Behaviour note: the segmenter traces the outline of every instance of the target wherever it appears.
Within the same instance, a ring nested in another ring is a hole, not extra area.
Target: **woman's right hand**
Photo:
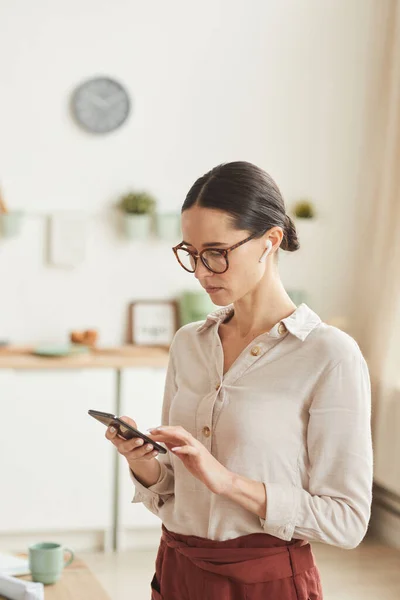
[[[129,440],[124,440],[117,435],[117,430],[112,427],[108,427],[105,434],[106,438],[112,442],[120,454],[125,457],[129,465],[133,465],[134,463],[148,461],[156,457],[158,453],[158,450],[153,450],[153,446],[148,447],[141,438],[133,438]],[[120,419],[137,429],[137,425],[135,421],[127,416],[124,416]]]

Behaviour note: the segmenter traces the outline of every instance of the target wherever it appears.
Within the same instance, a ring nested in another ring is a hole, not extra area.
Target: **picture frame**
[[[128,343],[138,346],[156,347],[169,348],[173,338],[179,326],[178,303],[176,300],[137,300],[129,304],[128,325]]]

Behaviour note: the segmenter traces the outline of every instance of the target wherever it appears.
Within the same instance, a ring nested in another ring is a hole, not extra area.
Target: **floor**
[[[386,546],[371,536],[366,538],[355,550],[345,550],[317,543],[311,545],[320,571],[324,593],[324,600],[400,600],[400,551]],[[142,551],[126,551],[114,554],[92,553],[79,553],[108,592],[112,600],[150,600],[150,582],[154,573],[154,563],[157,549]]]

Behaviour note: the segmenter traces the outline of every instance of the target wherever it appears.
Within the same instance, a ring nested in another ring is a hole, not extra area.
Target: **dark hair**
[[[281,227],[284,234],[280,248],[290,252],[298,250],[300,246],[293,221],[286,213],[284,201],[276,183],[264,170],[251,163],[242,161],[220,164],[196,180],[189,191],[183,204],[181,213],[195,205],[224,211],[231,215],[234,228],[255,233],[259,232],[259,238],[269,229],[275,226]]]

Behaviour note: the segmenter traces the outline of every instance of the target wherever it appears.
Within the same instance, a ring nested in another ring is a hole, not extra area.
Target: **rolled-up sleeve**
[[[318,383],[311,400],[307,433],[307,449],[309,460],[309,491],[286,483],[264,482],[267,500],[265,519],[260,518],[263,531],[288,541],[294,538],[321,542],[348,549],[357,547],[364,537],[368,527],[371,511],[373,474],[373,455],[371,429],[371,388],[368,368],[361,351],[332,366]]]
[[[138,503],[142,502],[150,511],[157,515],[160,509],[169,498],[174,495],[174,488],[175,482],[173,465],[172,465],[169,450],[166,454],[159,454],[157,458],[161,467],[160,476],[156,483],[149,487],[144,486],[134,475],[130,468],[129,473],[135,487],[135,493],[131,503]],[[173,350],[171,345],[164,389],[161,423],[163,425],[169,425],[169,412],[172,400],[177,391]]]

